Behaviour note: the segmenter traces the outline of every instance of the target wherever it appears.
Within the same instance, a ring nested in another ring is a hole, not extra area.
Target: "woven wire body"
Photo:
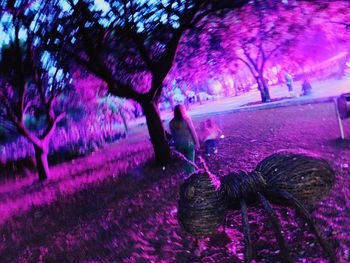
[[[178,219],[184,230],[185,230],[193,236],[199,238],[203,238],[211,235],[217,227],[221,225],[226,215],[227,209],[225,192],[221,189],[217,190],[213,184],[208,174],[203,172],[199,172],[191,175],[181,186],[178,212]]]
[[[269,202],[285,206],[293,206],[310,226],[310,230],[315,234],[321,246],[330,258],[331,262],[338,262],[334,251],[322,237],[307,209],[316,205],[318,201],[328,193],[335,183],[335,173],[325,160],[301,154],[285,153],[277,153],[266,158],[259,163],[254,171],[248,172],[231,173],[219,180],[207,170],[195,173],[185,180],[181,187],[178,214],[179,223],[188,233],[197,238],[209,237],[223,222],[229,209],[240,209],[242,213],[242,218],[245,241],[245,262],[252,262],[252,248],[249,231],[247,207],[260,202],[270,219],[281,250],[281,256],[285,262],[292,262],[276,214]]]
[[[252,204],[256,202],[258,198],[257,193],[266,190],[267,186],[265,178],[259,173],[247,173],[242,171],[236,174],[234,173],[229,174],[221,179],[221,184],[224,190],[225,194],[225,201],[227,202],[227,206],[231,209],[240,209],[240,202],[243,198],[248,204]]]
[[[261,161],[257,166],[254,172],[260,174],[266,180],[267,188],[265,191],[266,195],[273,195],[278,190],[284,190],[291,194],[305,206],[313,206],[328,193],[335,183],[335,173],[328,163],[328,162],[322,159],[300,154],[293,154],[289,153],[285,154],[278,153],[270,156]],[[269,201],[277,203],[284,202],[277,197],[275,201],[272,196]]]

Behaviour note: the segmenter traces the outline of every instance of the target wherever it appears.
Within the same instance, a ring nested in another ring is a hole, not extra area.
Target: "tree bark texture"
[[[162,165],[169,163],[170,159],[170,148],[166,139],[165,132],[159,113],[157,106],[157,103],[152,102],[142,104],[142,108],[143,108],[146,119],[148,129],[152,144],[154,149],[156,162]]]
[[[35,153],[36,163],[38,174],[39,180],[42,181],[46,180],[50,175],[49,165],[48,164],[48,147],[42,146],[44,147],[42,147],[35,145],[34,146]]]
[[[258,79],[259,90],[261,94],[262,103],[271,101],[271,99],[268,87],[262,75],[260,75]]]

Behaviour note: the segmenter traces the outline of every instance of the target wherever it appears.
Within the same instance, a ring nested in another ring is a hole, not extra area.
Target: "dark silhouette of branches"
[[[40,34],[44,48],[54,54],[65,55],[64,60],[69,60],[83,67],[107,83],[109,93],[124,98],[132,99],[140,104],[144,110],[151,139],[155,151],[156,159],[161,163],[166,163],[170,158],[170,152],[165,137],[164,129],[158,113],[157,105],[162,94],[163,82],[173,65],[174,59],[181,39],[185,32],[194,28],[199,24],[205,22],[205,18],[211,14],[220,14],[244,5],[249,1],[207,0],[203,1],[189,0],[184,1],[172,0],[167,3],[157,2],[121,0],[117,1],[107,0],[108,8],[104,11],[94,8],[94,1],[84,0],[69,0],[70,10],[66,12],[60,10],[59,1],[53,2],[57,11],[48,10],[54,17],[47,22]]]

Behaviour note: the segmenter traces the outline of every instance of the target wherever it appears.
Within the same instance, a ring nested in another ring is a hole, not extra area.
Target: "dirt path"
[[[181,165],[178,161],[167,167],[165,171],[149,164],[140,167],[135,164],[149,159],[151,155],[149,144],[143,151],[134,152],[129,158],[134,165],[128,166],[127,172],[121,172],[119,176],[113,177],[113,170],[117,170],[121,163],[121,159],[108,159],[109,154],[104,158],[97,159],[94,163],[86,164],[89,168],[88,177],[100,176],[101,180],[97,180],[81,186],[70,193],[62,193],[50,202],[33,207],[6,222],[0,229],[0,262],[36,262],[40,261],[59,262],[240,262],[243,256],[243,235],[241,229],[241,217],[239,211],[231,211],[228,220],[228,228],[225,234],[219,232],[202,243],[207,247],[199,257],[194,254],[194,240],[181,230],[177,222],[176,216],[179,185],[182,178]],[[317,222],[326,237],[336,248],[338,257],[344,262],[350,261],[350,243],[350,140],[342,142],[336,140],[338,134],[334,112],[334,106],[330,104],[309,105],[249,112],[220,116],[215,116],[215,120],[222,128],[226,136],[219,144],[219,154],[206,158],[210,169],[220,176],[232,171],[253,169],[260,160],[274,152],[282,150],[289,150],[319,155],[328,160],[337,173],[337,183],[330,195],[325,198],[314,213]],[[314,236],[307,231],[300,229],[294,217],[294,212],[284,208],[276,208],[295,262],[327,262],[327,258],[319,246]],[[261,262],[279,262],[278,249],[270,224],[261,206],[249,208],[249,218],[256,261]],[[70,176],[76,171],[81,171],[78,177],[84,177],[84,169],[79,170],[72,163],[66,164]],[[345,132],[350,135],[350,123],[346,121]],[[119,152],[115,148],[105,152]],[[195,119],[193,123],[197,124],[202,119]],[[128,143],[125,140],[124,152]],[[84,162],[78,164],[83,168]],[[102,176],[105,172],[109,176]]]

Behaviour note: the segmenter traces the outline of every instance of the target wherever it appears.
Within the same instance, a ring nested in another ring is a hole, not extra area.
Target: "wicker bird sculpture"
[[[178,220],[183,229],[196,238],[203,238],[211,235],[223,222],[229,209],[241,209],[245,248],[245,262],[252,262],[252,249],[247,212],[247,207],[260,202],[267,213],[270,220],[279,245],[283,262],[292,262],[281,229],[278,219],[270,203],[294,207],[298,213],[303,217],[332,262],[337,262],[335,254],[327,242],[323,239],[307,209],[316,205],[319,200],[331,189],[335,182],[335,174],[329,164],[324,160],[302,154],[284,153],[277,153],[266,158],[258,164],[254,171],[250,172],[231,173],[219,179],[209,172],[207,168],[203,170],[199,169],[183,182],[181,187],[178,211]]]

